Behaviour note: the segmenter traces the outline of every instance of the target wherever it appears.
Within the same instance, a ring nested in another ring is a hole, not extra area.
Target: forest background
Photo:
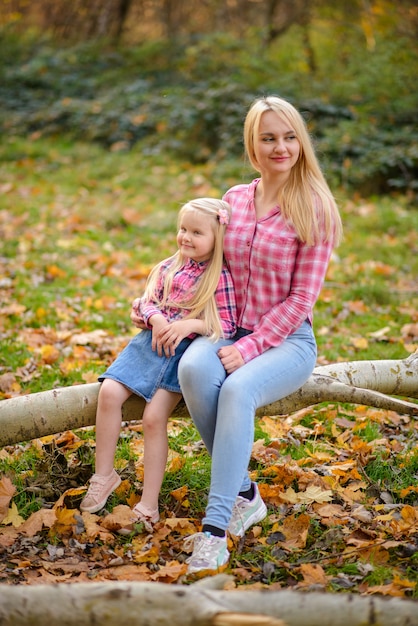
[[[259,95],[274,93],[291,100],[305,116],[327,178],[341,207],[346,237],[334,256],[315,314],[320,363],[361,359],[399,359],[415,351],[418,343],[418,238],[417,189],[418,149],[417,112],[418,8],[413,0],[360,2],[243,0],[190,2],[132,0],[52,1],[0,0],[0,238],[0,399],[96,380],[134,333],[129,320],[130,303],[141,291],[151,266],[174,251],[176,213],[183,202],[198,195],[220,196],[232,184],[250,180],[254,174],[243,158],[242,122],[250,102]],[[418,455],[416,422],[405,416],[368,407],[325,403],[278,420],[268,416],[257,420],[251,471],[260,482],[271,513],[265,523],[232,548],[231,570],[239,584],[349,591],[416,597],[418,576]],[[141,488],[142,433],[140,423],[123,426],[116,464],[125,481],[102,514],[88,518],[77,510],[94,460],[94,429],[67,432],[5,448],[0,453],[0,581],[8,584],[111,579],[184,581],[183,536],[196,530],[202,517],[210,463],[189,418],[170,421],[170,458],[161,499],[163,522],[152,540],[142,529],[125,539],[116,534]]]

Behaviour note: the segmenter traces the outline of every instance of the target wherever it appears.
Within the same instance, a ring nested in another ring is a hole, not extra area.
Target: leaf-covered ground
[[[415,477],[418,470],[418,455],[406,443],[417,436],[416,423],[394,413],[358,407],[352,411],[329,405],[301,411],[284,419],[266,417],[259,419],[252,457],[252,473],[268,506],[269,514],[265,521],[251,530],[243,540],[231,540],[232,557],[229,570],[238,584],[317,589],[403,596],[415,595],[417,581],[418,522],[417,483],[409,485],[402,474],[403,468],[415,454]],[[90,467],[84,460],[89,456],[94,431],[68,432],[1,452],[2,459],[22,458],[20,478],[7,471],[0,480],[0,583],[29,584],[110,580],[152,580],[170,583],[187,581],[183,539],[198,530],[208,481],[206,456],[196,440],[179,445],[182,430],[190,431],[189,421],[173,420],[170,425],[171,452],[162,500],[162,517],[152,534],[139,524],[128,537],[117,534],[129,521],[130,507],[137,501],[141,483],[143,441],[140,424],[125,425],[122,435],[131,460],[119,460],[118,467],[124,479],[106,510],[98,514],[80,513],[78,508]],[[35,495],[40,508],[25,520],[14,500],[17,489]],[[24,457],[30,453],[35,471],[24,469]],[[201,473],[200,491],[195,477]]]
[[[114,358],[133,333],[129,320],[129,303],[141,290],[151,265],[173,251],[176,213],[181,203],[196,195],[219,195],[233,182],[250,178],[239,162],[199,167],[144,158],[140,153],[112,154],[84,145],[73,146],[31,138],[31,142],[10,141],[0,149],[1,198],[0,211],[0,399],[56,387],[95,381],[99,372]],[[363,406],[335,405],[327,403],[283,417],[266,416],[258,420],[250,469],[268,506],[268,518],[239,541],[231,539],[230,571],[237,585],[280,587],[418,597],[418,423],[404,415]],[[124,480],[101,514],[80,514],[79,507],[94,461],[94,429],[66,432],[0,450],[0,583],[31,584],[96,580],[155,580],[170,583],[187,582],[183,538],[199,529],[208,488],[210,462],[189,419],[170,420],[170,456],[161,497],[161,521],[152,534],[139,525],[128,537],[119,534],[141,492],[143,439],[140,422],[122,426],[116,465]],[[405,198],[340,199],[345,227],[345,241],[333,259],[315,317],[320,363],[358,359],[404,358],[418,347],[418,291],[417,287],[418,215]]]

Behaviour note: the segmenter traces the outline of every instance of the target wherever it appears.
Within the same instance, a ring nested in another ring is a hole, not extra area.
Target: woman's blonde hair
[[[279,193],[278,202],[285,219],[292,223],[300,240],[310,245],[317,243],[322,240],[332,240],[336,246],[340,241],[342,234],[342,227],[341,220],[337,206],[319,165],[305,121],[295,107],[288,102],[276,96],[269,96],[256,99],[248,111],[244,125],[244,142],[247,155],[254,169],[259,171],[255,150],[255,145],[258,140],[260,123],[263,113],[267,111],[273,111],[283,120],[287,122],[295,133],[300,144],[300,152],[297,162],[292,168],[288,179]]]
[[[206,325],[206,334],[215,341],[224,335],[216,303],[215,294],[219,281],[224,262],[223,251],[224,238],[226,227],[231,218],[231,209],[230,204],[220,199],[206,198],[198,198],[188,202],[180,208],[177,225],[179,229],[183,215],[190,212],[210,218],[210,222],[214,235],[214,248],[206,269],[201,276],[193,291],[183,303],[176,302],[173,306],[190,310],[184,318],[200,318],[204,320]],[[179,249],[171,258],[172,262],[165,276],[163,293],[160,299],[156,293],[156,287],[160,268],[164,261],[155,266],[148,277],[144,295],[160,306],[170,305],[170,295],[174,276],[188,260]]]

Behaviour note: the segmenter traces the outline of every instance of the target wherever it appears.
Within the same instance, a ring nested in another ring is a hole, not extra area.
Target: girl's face
[[[213,218],[201,214],[196,211],[188,211],[181,217],[180,226],[177,235],[177,242],[179,249],[184,257],[192,259],[197,262],[205,261],[211,258],[215,242],[215,235],[213,229]]]
[[[300,143],[293,128],[274,111],[266,111],[261,116],[258,136],[254,138],[254,150],[259,170],[262,176],[278,176],[283,179],[286,180],[289,175],[291,170],[298,160],[300,152]]]

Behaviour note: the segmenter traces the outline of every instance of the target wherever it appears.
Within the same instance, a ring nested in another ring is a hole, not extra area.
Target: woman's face
[[[285,180],[289,175],[291,170],[298,160],[300,152],[300,143],[293,128],[274,111],[266,111],[261,116],[258,135],[254,139],[254,151],[259,171],[262,176],[278,176]]]

